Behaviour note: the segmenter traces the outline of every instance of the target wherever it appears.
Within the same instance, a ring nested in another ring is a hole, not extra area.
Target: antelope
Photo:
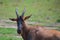
[[[18,15],[18,10],[16,8],[16,14],[17,18],[10,18],[10,20],[18,22],[17,23],[17,32],[19,35],[20,33],[23,39],[24,40],[60,40],[60,31],[47,29],[43,27],[39,26],[35,26],[33,27],[26,25],[25,20],[29,19],[31,16],[31,15],[24,17],[25,12],[25,8],[23,11],[21,16]]]

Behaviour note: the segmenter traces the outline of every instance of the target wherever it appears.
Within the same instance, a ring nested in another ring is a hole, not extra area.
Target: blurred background
[[[8,19],[11,18],[16,18],[15,10],[17,6],[19,13],[20,16],[23,10],[25,6],[26,10],[25,16],[27,16],[31,14],[32,14],[31,18],[25,22],[28,22],[26,23],[33,26],[36,25],[42,26],[46,26],[46,28],[51,29],[55,29],[60,30],[60,0],[0,0],[0,40],[24,40],[19,36],[18,38],[16,31],[16,22],[13,22]]]

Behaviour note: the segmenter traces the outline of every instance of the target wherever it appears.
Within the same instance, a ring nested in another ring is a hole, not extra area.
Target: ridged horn
[[[18,8],[16,8],[16,13],[17,19],[19,17],[18,12]]]
[[[21,16],[23,17],[25,12],[26,12],[26,8],[24,8],[24,9]]]

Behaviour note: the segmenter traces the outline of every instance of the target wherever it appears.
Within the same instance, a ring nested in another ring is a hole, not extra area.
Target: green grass
[[[0,40],[22,40],[22,38],[18,38],[13,36],[6,36],[2,35],[4,36],[0,36]]]
[[[0,28],[0,34],[15,34],[13,35],[17,34],[16,29],[12,28]]]
[[[52,23],[56,22],[56,20],[60,19],[60,0],[0,0],[0,19],[4,19],[15,18],[16,17],[15,12],[15,8],[18,7],[19,13],[20,14],[21,14],[25,6],[26,8],[26,14],[24,15],[28,15],[32,14],[32,17],[28,20],[30,21],[43,22],[47,22]],[[57,17],[57,15],[58,15],[58,16]]]
[[[12,28],[0,28],[0,40],[22,40],[22,38],[21,37],[17,37],[16,29]]]

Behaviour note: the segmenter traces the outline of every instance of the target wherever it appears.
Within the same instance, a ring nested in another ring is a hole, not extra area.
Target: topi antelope
[[[16,19],[12,18],[10,18],[10,20],[18,22],[17,23],[17,32],[19,35],[20,33],[23,39],[24,40],[60,40],[60,32],[56,30],[49,30],[39,26],[31,27],[27,26],[25,22],[25,20],[26,20],[31,17],[31,15],[29,16],[24,17],[25,10],[24,8],[24,11],[23,11],[21,16],[18,15],[18,12],[16,8],[16,14],[17,18]]]

